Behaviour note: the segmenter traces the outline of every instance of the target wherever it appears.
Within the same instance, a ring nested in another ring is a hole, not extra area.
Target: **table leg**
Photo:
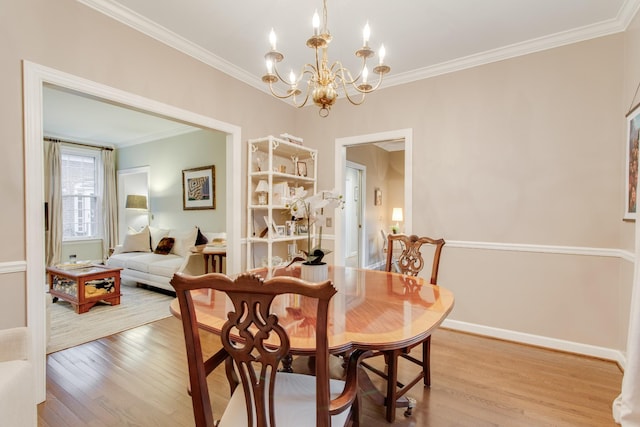
[[[204,271],[206,275],[209,271],[209,254],[205,253],[203,253],[204,261]]]
[[[416,401],[412,398],[404,396],[404,393],[408,391],[421,377],[414,381],[408,385],[398,383],[398,357],[403,353],[403,349],[384,351],[385,363],[388,369],[386,373],[364,362],[361,363],[359,374],[359,387],[361,391],[361,395],[365,396],[371,400],[377,405],[386,407],[385,412],[385,417],[388,422],[394,423],[397,408],[408,408],[405,412],[405,416],[410,416],[415,405]],[[370,371],[382,377],[386,380],[386,394],[384,394],[374,385],[367,372]]]
[[[387,382],[387,390],[385,402],[386,408],[386,418],[388,422],[393,422],[395,419],[395,415],[397,404],[396,398],[397,388],[397,359],[400,353],[400,350],[394,350],[389,352],[387,359],[387,373],[388,377]]]

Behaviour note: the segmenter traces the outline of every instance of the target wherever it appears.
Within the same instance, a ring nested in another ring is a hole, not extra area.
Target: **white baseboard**
[[[454,330],[465,332],[531,345],[567,352],[614,361],[624,370],[626,363],[626,357],[621,351],[613,349],[585,344],[525,333],[509,330],[474,324],[455,320],[445,319],[441,326]]]

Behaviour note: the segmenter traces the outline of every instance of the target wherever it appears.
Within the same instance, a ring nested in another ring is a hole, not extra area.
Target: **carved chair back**
[[[330,415],[347,410],[357,397],[357,364],[351,369],[354,373],[351,389],[351,397],[335,403],[330,400],[329,357],[327,331],[329,301],[336,292],[330,280],[317,284],[310,284],[297,278],[280,276],[266,280],[249,273],[241,274],[234,280],[223,274],[214,273],[202,276],[190,276],[175,274],[171,282],[176,291],[180,306],[187,352],[191,390],[196,426],[214,426],[206,376],[224,361],[233,392],[237,383],[232,382],[232,378],[238,378],[243,387],[249,426],[275,426],[274,409],[274,392],[278,367],[283,358],[289,354],[290,342],[286,330],[272,311],[272,304],[276,296],[284,294],[297,294],[317,300],[316,317],[316,351],[315,355],[317,426],[330,426]],[[210,289],[225,292],[234,306],[222,328],[221,339],[224,348],[205,361],[203,357],[194,305],[190,291],[200,289]]]
[[[429,245],[433,246],[433,257],[430,283],[436,285],[437,281],[441,251],[445,243],[444,239],[435,239],[427,237],[420,237],[416,235],[396,234],[388,234],[387,251],[386,271],[392,271],[394,263],[402,274],[414,276],[418,275],[424,267],[425,263],[421,250],[423,245]],[[400,255],[395,259],[393,250],[395,241],[399,241],[402,248]]]

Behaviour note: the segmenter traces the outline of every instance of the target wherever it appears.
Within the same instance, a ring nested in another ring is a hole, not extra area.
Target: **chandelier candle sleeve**
[[[369,71],[367,67],[367,60],[375,56],[375,51],[368,46],[371,33],[368,21],[363,30],[363,46],[355,52],[356,57],[363,59],[361,65],[355,78],[349,69],[345,68],[340,61],[329,62],[328,48],[332,38],[331,34],[327,27],[327,0],[323,0],[323,16],[322,25],[317,11],[313,15],[312,22],[313,32],[311,37],[307,40],[306,45],[315,51],[314,61],[303,66],[297,78],[295,73],[291,71],[288,79],[283,78],[278,70],[278,63],[284,60],[284,55],[276,50],[276,37],[275,32],[272,28],[269,37],[271,50],[265,54],[267,73],[262,77],[262,81],[268,84],[272,95],[281,99],[290,99],[293,105],[297,107],[303,107],[311,99],[320,109],[319,113],[321,117],[326,117],[331,107],[340,96],[339,91],[352,105],[361,105],[364,101],[365,95],[378,89],[382,82],[384,75],[390,72],[390,67],[383,62],[386,52],[382,44],[378,54],[379,64],[373,68],[373,72],[379,76],[375,85],[368,83]],[[298,86],[304,78],[306,82],[306,87],[304,99],[297,99],[303,92]],[[283,84],[283,88],[277,88],[279,82]]]

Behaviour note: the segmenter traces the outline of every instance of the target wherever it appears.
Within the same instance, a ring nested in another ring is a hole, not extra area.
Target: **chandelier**
[[[330,108],[338,98],[338,91],[341,90],[352,105],[361,105],[367,94],[379,88],[384,75],[390,71],[390,67],[384,64],[385,50],[382,44],[378,52],[379,63],[373,69],[373,73],[378,74],[377,84],[372,85],[368,82],[369,74],[367,66],[367,60],[376,54],[368,45],[370,33],[370,29],[368,23],[364,26],[363,35],[364,42],[362,47],[355,52],[355,56],[362,59],[362,65],[356,77],[352,77],[352,73],[337,60],[329,66],[328,47],[332,37],[327,27],[327,13],[326,0],[323,0],[323,20],[321,29],[317,10],[313,17],[313,35],[307,40],[306,45],[315,50],[315,64],[306,63],[297,77],[292,69],[287,79],[283,78],[276,65],[284,59],[284,55],[276,50],[276,37],[273,28],[269,36],[271,50],[265,54],[267,72],[262,78],[263,82],[268,83],[272,95],[281,99],[291,98],[294,105],[299,108],[305,106],[311,96],[315,105],[320,107],[319,113],[322,118],[328,116]],[[303,100],[298,98],[302,93],[298,86],[306,76],[306,92]],[[279,81],[285,87],[281,89],[275,88]],[[349,88],[355,89],[355,94],[350,95]],[[282,91],[279,95],[276,90]]]

